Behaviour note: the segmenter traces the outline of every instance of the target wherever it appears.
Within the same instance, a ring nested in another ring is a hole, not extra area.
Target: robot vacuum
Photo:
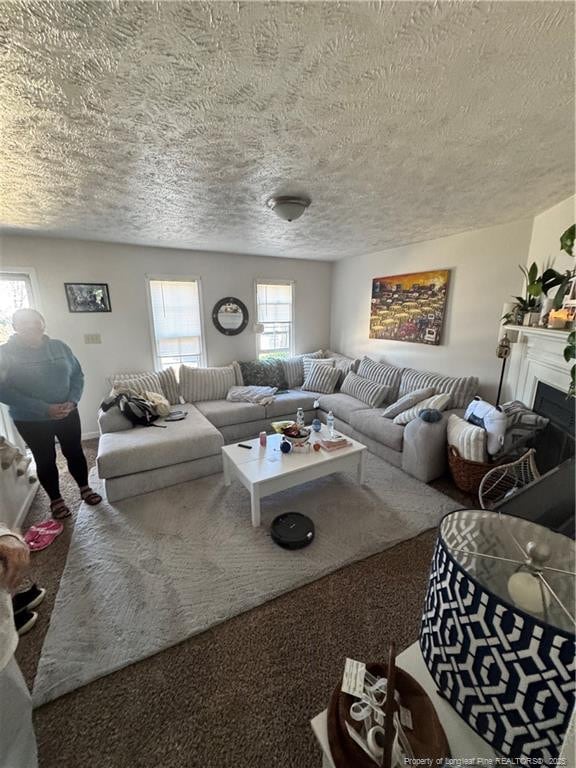
[[[278,516],[273,521],[271,527],[271,536],[275,543],[286,549],[292,550],[302,548],[308,545],[314,540],[315,530],[312,520],[300,513],[296,512],[289,512]]]

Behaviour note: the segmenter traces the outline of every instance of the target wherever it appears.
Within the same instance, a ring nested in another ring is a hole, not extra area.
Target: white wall
[[[574,268],[574,258],[560,250],[560,237],[563,232],[576,221],[576,196],[572,196],[539,214],[534,218],[529,251],[526,263],[530,264],[536,262],[540,269],[548,259],[553,259],[553,267],[560,272]]]
[[[254,282],[255,278],[284,278],[295,280],[295,351],[306,351],[328,346],[330,330],[331,263],[311,261],[221,254],[36,237],[4,235],[0,237],[0,267],[33,267],[36,271],[39,285],[41,308],[46,317],[49,335],[63,340],[70,345],[82,364],[86,377],[85,391],[80,407],[84,433],[97,431],[96,414],[98,405],[107,391],[105,377],[115,372],[149,370],[154,366],[146,296],[145,275],[199,276],[202,282],[204,327],[209,365],[225,364],[233,360],[254,359],[256,351],[256,338],[251,329],[255,311]],[[72,314],[68,311],[63,282],[105,282],[109,284],[112,308],[111,314]],[[237,297],[245,303],[251,316],[248,328],[238,336],[228,337],[219,333],[212,324],[211,311],[217,300],[229,295]],[[101,334],[102,345],[85,345],[84,334]]]
[[[445,373],[449,375],[475,375],[480,378],[482,394],[489,399],[495,397],[500,369],[495,353],[503,304],[518,289],[521,276],[517,264],[525,264],[530,242],[532,220],[522,220],[505,225],[462,233],[438,240],[422,242],[377,253],[349,258],[336,263],[333,274],[331,347],[346,353],[357,355],[365,354],[397,365]],[[444,328],[440,346],[435,346],[387,340],[372,340],[368,338],[372,279],[376,277],[444,268],[451,270]]]

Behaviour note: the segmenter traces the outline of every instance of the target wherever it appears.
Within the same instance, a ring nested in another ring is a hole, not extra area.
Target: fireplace
[[[538,381],[533,406],[534,411],[550,420],[546,429],[539,433],[534,440],[533,444],[536,450],[536,462],[541,473],[545,473],[575,455],[575,401],[564,392],[542,381]]]

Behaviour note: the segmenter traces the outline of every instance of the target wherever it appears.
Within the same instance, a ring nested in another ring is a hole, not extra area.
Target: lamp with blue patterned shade
[[[448,514],[442,521],[435,550],[420,632],[421,653],[440,693],[477,733],[497,751],[508,758],[527,758],[535,764],[549,763],[558,756],[574,709],[575,691],[575,545],[571,539],[523,519],[488,511],[461,510]]]

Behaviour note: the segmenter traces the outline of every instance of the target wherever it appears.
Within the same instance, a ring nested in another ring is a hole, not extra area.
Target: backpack
[[[143,398],[135,395],[120,394],[117,399],[117,404],[123,416],[129,420],[134,426],[152,426],[160,428],[165,428],[164,426],[153,424],[160,417],[155,413],[154,406]]]

